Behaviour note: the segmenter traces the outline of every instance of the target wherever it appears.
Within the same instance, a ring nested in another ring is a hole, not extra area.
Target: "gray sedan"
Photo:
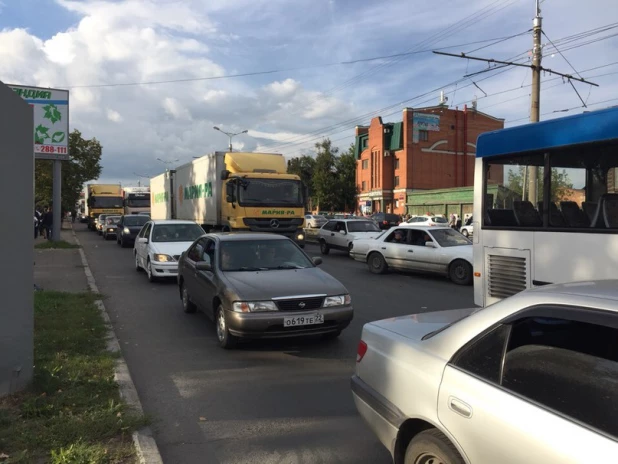
[[[201,309],[215,322],[219,343],[224,348],[232,348],[239,338],[273,338],[312,335],[322,335],[328,337],[337,337],[353,318],[353,310],[349,293],[339,281],[316,267],[322,262],[320,258],[311,259],[289,238],[273,234],[247,233],[227,233],[223,234],[207,234],[195,241],[180,257],[178,267],[178,285],[184,311],[188,313]]]

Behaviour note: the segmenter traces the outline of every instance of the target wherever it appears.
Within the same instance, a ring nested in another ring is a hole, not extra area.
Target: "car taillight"
[[[367,351],[368,347],[366,343],[365,342],[361,340],[358,345],[357,352],[357,356],[356,361],[357,363],[361,362],[363,358]]]
[[[383,220],[383,223],[384,225],[388,225],[389,223],[389,222],[385,220],[384,222]]]

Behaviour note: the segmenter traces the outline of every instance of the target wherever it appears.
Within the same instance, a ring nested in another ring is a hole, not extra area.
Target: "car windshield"
[[[263,179],[249,178],[244,181],[239,188],[239,202],[241,206],[258,206],[303,207],[303,190],[300,181],[295,180],[277,179]]]
[[[142,215],[136,215],[134,216],[125,216],[123,222],[125,226],[142,226],[148,222],[149,218],[148,216]]]
[[[120,216],[111,216],[106,218],[106,223],[109,225],[118,223],[120,219]]]
[[[122,208],[123,204],[123,197],[109,197],[91,196],[88,201],[91,208]]]
[[[467,245],[472,245],[472,242],[457,231],[451,228],[437,229],[432,228],[431,233],[436,241],[438,242],[441,247],[449,247]]]
[[[157,224],[153,226],[152,237],[152,242],[192,242],[204,234],[204,230],[197,224]]]
[[[107,216],[108,215],[100,215],[98,219],[99,223],[100,222],[106,221],[105,220]]]
[[[221,242],[220,253],[220,269],[225,272],[260,271],[296,269],[310,268],[314,266],[310,259],[290,240],[233,240]]]
[[[373,222],[369,221],[351,221],[347,223],[348,230],[350,233],[369,232],[380,232],[380,228]]]

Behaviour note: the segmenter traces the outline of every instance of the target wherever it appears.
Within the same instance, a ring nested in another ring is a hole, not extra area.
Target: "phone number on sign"
[[[35,152],[38,153],[64,154],[67,154],[67,147],[58,146],[46,145],[35,145]]]

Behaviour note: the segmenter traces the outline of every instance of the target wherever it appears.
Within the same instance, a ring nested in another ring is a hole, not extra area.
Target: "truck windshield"
[[[99,197],[91,196],[89,199],[89,204],[90,208],[122,208],[123,201],[122,197]]]
[[[144,197],[139,198],[129,197],[126,201],[126,206],[131,207],[150,207],[150,199],[149,197],[143,198]]]
[[[239,188],[239,204],[242,206],[280,206],[303,207],[303,195],[301,182],[297,180],[275,179],[245,179],[245,184]]]

